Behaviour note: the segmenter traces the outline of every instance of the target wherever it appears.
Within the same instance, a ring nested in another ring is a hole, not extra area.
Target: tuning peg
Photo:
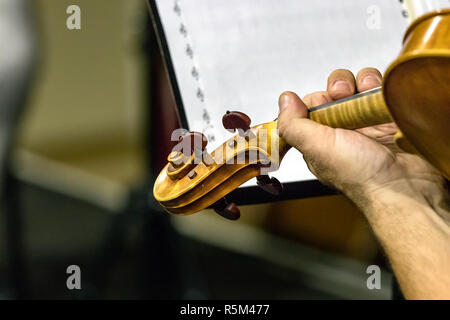
[[[279,180],[274,177],[270,177],[267,175],[260,175],[256,177],[257,181],[257,185],[263,189],[265,191],[274,195],[279,195],[281,194],[283,190],[283,186],[279,181]]]
[[[191,131],[184,135],[185,136],[180,137],[179,142],[177,146],[178,151],[182,152],[185,156],[190,156],[193,152],[198,151],[201,153],[205,150],[206,147],[208,142],[206,136],[199,132],[197,132]]]
[[[237,111],[226,111],[226,114],[223,116],[222,121],[224,128],[231,132],[235,132],[236,129],[240,129],[239,131],[243,133],[247,132],[250,128],[251,120],[247,115],[241,112]]]
[[[221,199],[215,203],[214,203],[212,207],[216,213],[225,218],[231,220],[236,220],[240,218],[240,211],[236,204],[234,203],[228,203],[225,198]]]

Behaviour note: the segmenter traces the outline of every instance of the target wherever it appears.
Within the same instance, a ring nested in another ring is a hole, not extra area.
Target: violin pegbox
[[[156,180],[153,192],[155,198],[162,206],[168,212],[180,215],[192,214],[206,208],[211,208],[221,216],[234,221],[240,217],[240,212],[236,204],[226,201],[225,196],[245,182],[256,177],[258,185],[264,190],[273,194],[281,194],[282,187],[278,180],[268,177],[268,172],[276,170],[285,154],[290,147],[285,141],[278,136],[276,121],[269,122],[250,127],[251,121],[249,117],[241,112],[228,110],[221,120],[225,129],[237,133],[209,154],[206,149],[208,142],[203,134],[196,132],[187,132],[180,138],[178,143],[168,157],[168,163]]]
[[[197,174],[194,169],[195,165],[203,162],[208,166],[214,164],[214,159],[207,152],[206,147],[208,142],[205,136],[201,133],[192,131],[187,133],[179,138],[179,143],[174,148],[167,158],[168,162],[167,172],[167,176],[173,180],[180,179],[187,175],[192,180]]]
[[[231,132],[238,132],[238,137],[243,138],[248,142],[256,141],[256,136],[250,128],[251,120],[249,116],[244,113],[237,111],[227,111],[222,118],[222,123],[225,129]],[[232,220],[237,220],[240,216],[240,209],[233,203],[228,203],[226,199],[222,198],[213,205],[212,207],[215,211],[217,213],[223,217]],[[283,188],[281,183],[274,177],[271,178],[267,175],[260,175],[256,177],[257,181],[257,185],[267,192],[276,195],[281,194]],[[228,143],[228,147],[233,148],[237,147],[239,145],[236,139],[231,139]]]
[[[250,129],[251,121],[250,117],[244,113],[237,111],[227,111],[222,118],[222,121],[224,128],[231,132],[238,131],[239,136],[244,137],[248,141],[257,137],[254,134]],[[256,177],[257,181],[257,185],[261,187],[265,191],[272,194],[277,195],[281,194],[283,189],[282,185],[279,180],[274,177],[270,177],[267,175],[260,175]]]

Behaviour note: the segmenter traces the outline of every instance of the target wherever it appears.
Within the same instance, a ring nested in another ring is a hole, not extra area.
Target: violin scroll
[[[264,190],[272,194],[280,194],[282,190],[282,185],[277,179],[268,177],[268,172],[277,170],[282,159],[290,147],[278,134],[276,121],[265,123],[250,127],[251,121],[249,117],[242,112],[234,111],[228,111],[222,118],[225,129],[229,130],[238,131],[238,134],[228,140],[209,154],[206,150],[207,140],[202,133],[191,132],[182,137],[180,141],[168,158],[168,164],[161,172],[154,185],[154,197],[163,207],[167,212],[183,215],[192,214],[208,207],[213,209],[220,215],[228,219],[235,220],[240,217],[240,212],[236,204],[227,202],[224,197],[245,182],[256,177],[258,185]]]
[[[189,132],[180,138],[178,144],[169,155],[167,159],[168,161],[167,174],[170,179],[175,180],[180,179],[188,174],[189,178],[193,179],[196,175],[195,171],[192,170],[197,162],[202,161],[203,158],[209,160],[210,158],[205,149],[208,143],[206,138],[202,133],[196,132]]]

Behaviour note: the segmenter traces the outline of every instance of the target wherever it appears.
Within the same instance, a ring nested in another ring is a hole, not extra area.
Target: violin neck
[[[357,94],[353,96],[318,106],[309,109],[309,118],[316,122],[336,128],[355,129],[391,122],[393,121],[384,100],[381,86],[374,89]]]

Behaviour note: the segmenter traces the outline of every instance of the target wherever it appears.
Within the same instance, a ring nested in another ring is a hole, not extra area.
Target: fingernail
[[[349,82],[345,80],[338,80],[334,82],[332,86],[332,90],[339,91],[352,91],[352,88]]]
[[[363,78],[362,83],[363,85],[368,86],[379,86],[381,82],[381,79],[375,75],[367,75]]]
[[[290,100],[290,96],[289,93],[284,93],[280,95],[278,102],[279,108],[279,112],[280,112],[286,108],[289,104]]]

